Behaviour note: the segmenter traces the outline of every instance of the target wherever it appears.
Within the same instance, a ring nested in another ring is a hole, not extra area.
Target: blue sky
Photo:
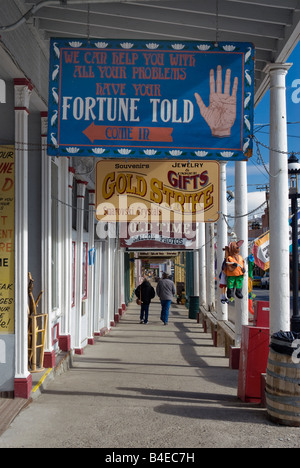
[[[299,42],[287,61],[289,63],[293,63],[286,77],[286,93],[287,111],[288,133],[288,151],[300,152],[300,44]],[[258,158],[256,150],[256,144],[254,144],[254,149],[253,154],[248,163],[248,192],[250,192],[248,200],[248,210],[254,208],[264,201],[264,192],[256,189],[256,186],[269,184],[269,176],[262,164],[258,164]],[[256,108],[254,116],[255,134],[256,138],[265,145],[269,146],[269,92],[267,92]],[[227,184],[230,189],[234,191],[234,163],[227,163]],[[261,154],[267,167],[269,162],[269,151],[260,145]],[[298,158],[300,162],[300,154]]]

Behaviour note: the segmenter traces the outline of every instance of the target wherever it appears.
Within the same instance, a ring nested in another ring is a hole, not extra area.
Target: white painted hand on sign
[[[212,135],[218,137],[225,137],[230,136],[232,127],[236,118],[236,97],[238,85],[238,78],[235,76],[232,90],[232,94],[230,96],[230,90],[231,70],[227,69],[225,77],[224,89],[224,93],[222,93],[222,69],[220,65],[217,68],[217,80],[215,84],[214,70],[210,69],[210,92],[209,105],[207,108],[202,99],[198,93],[195,93],[196,100],[200,110],[201,115],[205,120],[211,129]]]

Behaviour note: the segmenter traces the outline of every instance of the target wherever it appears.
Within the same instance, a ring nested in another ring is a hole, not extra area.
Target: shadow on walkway
[[[149,324],[139,324],[139,307],[134,303],[130,304],[124,316],[108,335],[96,338],[94,345],[85,347],[83,356],[75,355],[73,365],[70,370],[52,380],[40,396],[16,418],[11,427],[0,439],[2,446],[51,447],[178,447],[197,447],[201,445],[213,447],[249,446],[249,422],[265,431],[270,423],[266,421],[265,410],[253,405],[243,403],[237,399],[238,372],[229,369],[228,360],[224,355],[224,349],[214,347],[210,335],[205,333],[201,325],[188,318],[188,310],[183,306],[172,304],[168,326],[164,326],[160,320],[160,303],[156,300],[150,305]],[[17,433],[18,441],[13,438]],[[255,429],[253,436],[257,436]]]

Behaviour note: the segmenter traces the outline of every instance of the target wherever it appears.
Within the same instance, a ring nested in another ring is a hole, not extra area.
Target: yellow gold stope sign
[[[130,161],[118,161],[106,160],[97,162],[96,175],[96,217],[99,221],[116,222],[129,222],[139,217],[139,220],[144,221],[150,217],[165,217],[169,219],[171,215],[177,220],[188,217],[191,222],[216,222],[219,216],[219,164],[215,161],[200,162],[194,161],[150,161],[146,160]]]

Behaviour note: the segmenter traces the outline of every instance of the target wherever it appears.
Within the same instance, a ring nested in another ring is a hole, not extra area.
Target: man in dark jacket
[[[156,289],[157,294],[161,301],[161,319],[166,326],[168,323],[169,312],[171,303],[176,291],[175,289],[175,285],[173,281],[169,279],[167,273],[163,273],[163,277],[159,282]]]
[[[148,322],[149,308],[151,301],[155,296],[155,291],[148,280],[145,278],[142,284],[141,284],[136,288],[135,293],[137,297],[137,298],[141,299],[142,303],[141,304],[140,319],[140,323],[142,323],[147,324]]]

